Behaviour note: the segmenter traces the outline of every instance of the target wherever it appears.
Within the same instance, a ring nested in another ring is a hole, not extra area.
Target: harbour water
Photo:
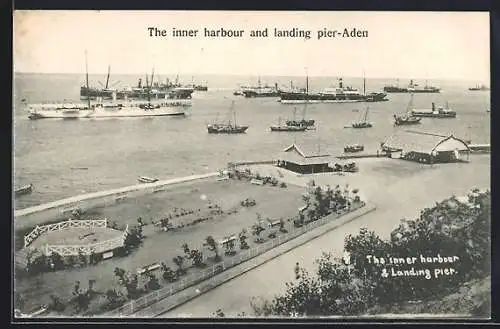
[[[210,172],[225,166],[230,161],[273,159],[280,151],[293,142],[330,150],[333,154],[341,152],[345,145],[357,143],[365,145],[365,149],[374,149],[388,136],[396,130],[407,129],[453,134],[476,143],[489,143],[490,137],[489,92],[467,90],[471,82],[431,81],[443,89],[440,94],[419,94],[414,96],[414,108],[430,108],[431,102],[442,105],[447,101],[457,113],[457,119],[424,119],[421,125],[410,127],[393,127],[392,114],[405,111],[410,98],[408,94],[388,94],[389,101],[376,103],[312,104],[308,106],[307,117],[316,120],[318,130],[298,133],[282,133],[270,132],[269,126],[291,117],[295,107],[300,117],[303,105],[281,105],[276,98],[262,99],[246,99],[231,93],[240,84],[256,84],[257,77],[195,77],[200,81],[208,80],[209,92],[194,92],[192,104],[186,117],[128,118],[84,120],[29,120],[21,102],[22,98],[33,104],[47,101],[78,100],[80,87],[84,79],[83,75],[16,74],[14,90],[14,183],[15,187],[33,183],[33,193],[16,200],[15,208],[19,209],[75,195],[136,184],[139,176],[157,177],[163,179]],[[237,123],[251,126],[245,134],[227,135],[207,134],[206,125],[217,117],[223,121],[234,98]],[[369,120],[375,124],[372,129],[345,129],[344,126],[358,119],[366,106],[370,106]],[[311,88],[321,89],[335,83],[336,78],[311,78]],[[366,91],[380,91],[385,84],[395,83],[391,80],[369,79]],[[289,85],[290,77],[267,77],[262,79],[270,84]],[[344,83],[362,89],[362,78],[344,78]],[[136,84],[137,76],[115,76],[126,85]],[[293,78],[296,86],[304,84],[304,78]],[[105,78],[97,75],[91,77],[91,82]]]

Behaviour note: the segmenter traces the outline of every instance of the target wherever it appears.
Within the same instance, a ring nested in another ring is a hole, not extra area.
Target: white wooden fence
[[[115,249],[124,245],[124,241],[127,233],[125,231],[124,234],[118,237],[109,240],[87,245],[45,245],[43,249],[43,253],[47,256],[49,256],[53,253],[57,253],[62,256],[77,256],[81,254],[86,255],[90,255],[93,253],[97,254],[99,253],[103,253],[107,251]]]
[[[74,228],[86,228],[107,227],[107,219],[102,219],[98,220],[71,220],[63,221],[58,223],[39,226],[37,225],[29,234],[25,235],[24,240],[24,247],[28,247],[34,240],[44,233],[64,230]]]

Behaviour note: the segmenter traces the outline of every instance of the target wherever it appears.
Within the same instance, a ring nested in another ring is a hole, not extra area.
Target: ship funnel
[[[343,85],[342,78],[339,78],[339,88],[343,88]]]
[[[143,79],[139,78],[138,83],[138,88],[141,88],[142,86],[142,80]]]
[[[435,104],[436,103],[432,102],[432,110],[435,110]]]

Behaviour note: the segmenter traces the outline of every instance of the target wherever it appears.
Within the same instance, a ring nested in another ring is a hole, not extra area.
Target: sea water
[[[295,108],[297,118],[301,118],[303,105],[280,104],[277,98],[246,98],[232,95],[232,91],[242,84],[257,84],[257,77],[203,76],[195,77],[200,81],[208,81],[209,92],[193,92],[192,106],[185,117],[125,118],[94,120],[29,120],[20,100],[32,103],[51,101],[78,101],[80,88],[85,76],[76,74],[15,74],[13,119],[14,125],[14,186],[34,184],[34,193],[17,199],[15,207],[19,209],[75,195],[136,184],[139,176],[157,177],[163,179],[210,172],[220,169],[231,161],[274,160],[278,153],[294,142],[327,149],[333,154],[340,153],[347,144],[363,144],[366,150],[375,150],[384,139],[397,130],[410,129],[454,134],[477,143],[489,143],[490,137],[489,92],[466,90],[472,82],[432,81],[444,90],[440,94],[416,94],[413,101],[415,108],[428,108],[432,102],[443,104],[447,101],[457,113],[457,119],[424,119],[421,125],[409,127],[394,127],[392,115],[406,111],[410,94],[388,94],[389,101],[376,103],[310,104],[307,111],[308,118],[316,120],[317,130],[297,133],[270,132],[270,126],[293,116]],[[225,135],[208,134],[205,125],[217,119],[227,121],[231,100],[235,100],[236,122],[250,126],[245,134]],[[343,127],[358,119],[366,106],[370,106],[369,119],[375,125],[370,129],[347,129]],[[289,85],[291,79],[296,87],[305,85],[305,77],[263,77],[262,82],[272,85],[276,82],[281,86]],[[336,83],[335,77],[309,77],[310,90],[320,90]],[[384,85],[395,81],[368,79],[366,91],[381,91]],[[134,85],[139,76],[111,76],[114,81],[120,80],[123,87]],[[344,83],[362,89],[362,79],[344,77]],[[91,85],[105,79],[105,75],[90,77]],[[168,78],[160,75],[160,81]]]

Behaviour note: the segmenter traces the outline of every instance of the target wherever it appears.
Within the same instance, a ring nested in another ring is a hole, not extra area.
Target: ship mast
[[[411,108],[413,105],[413,93],[410,93],[410,101],[408,105],[407,112],[407,114],[410,114],[411,112]]]
[[[363,95],[366,96],[366,82],[365,71],[363,71]]]
[[[151,98],[152,88],[154,76],[154,66],[152,70],[151,80],[150,82],[147,86],[148,88],[147,93],[148,91],[148,102],[149,104],[151,102]],[[147,81],[148,79],[147,80],[148,77],[146,76]]]
[[[91,109],[90,100],[90,96],[89,91],[90,91],[89,87],[89,83],[88,66],[87,51],[85,51],[85,59],[86,75],[86,79],[87,95],[88,107],[89,111]]]
[[[236,127],[236,116],[235,105],[235,101],[233,100],[231,104],[231,110],[233,113],[233,119],[234,127]]]
[[[368,113],[369,109],[369,108],[368,105],[365,111],[363,122],[366,123],[367,121]]]
[[[109,64],[108,69],[107,78],[106,80],[105,89],[108,89],[110,74],[111,67]]]

